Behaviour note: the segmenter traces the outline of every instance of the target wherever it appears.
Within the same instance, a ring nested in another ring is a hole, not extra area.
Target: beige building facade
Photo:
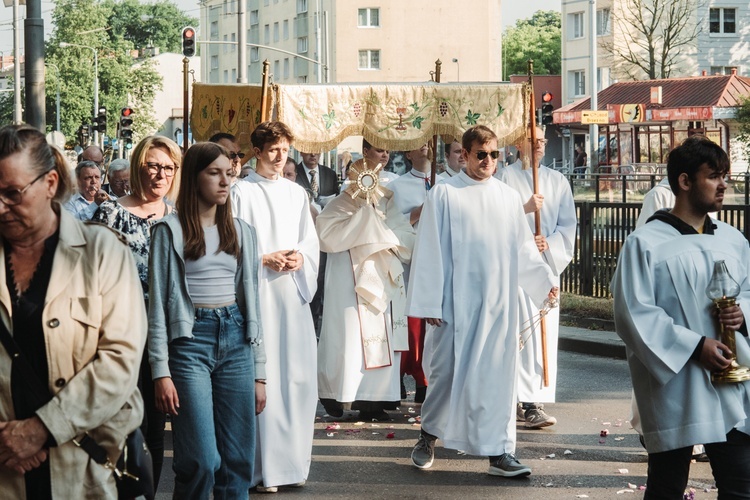
[[[262,61],[268,59],[274,83],[419,82],[428,81],[438,59],[442,61],[441,82],[501,81],[501,0],[471,0],[471,16],[461,12],[461,6],[449,0],[206,0],[202,3],[199,41],[219,42],[201,45],[203,81],[209,83],[237,83],[239,59],[236,42],[239,25],[237,13],[238,1],[245,1],[248,50],[245,61],[249,83],[261,82]]]

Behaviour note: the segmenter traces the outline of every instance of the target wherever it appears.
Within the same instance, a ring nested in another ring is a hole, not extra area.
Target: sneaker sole
[[[488,472],[489,475],[504,477],[525,477],[531,475],[531,469],[528,468],[512,472],[490,466]]]
[[[414,466],[420,469],[426,469],[430,468],[433,464],[434,462],[434,458],[427,463],[423,465],[418,464],[412,456],[411,459]]]
[[[547,421],[536,424],[533,424],[525,423],[525,427],[531,429],[538,429],[551,426],[557,424],[556,420],[554,421]]]

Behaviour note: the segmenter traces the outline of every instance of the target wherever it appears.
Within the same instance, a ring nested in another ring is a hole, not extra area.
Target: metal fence
[[[566,292],[595,297],[606,298],[611,297],[609,285],[615,270],[620,249],[627,236],[635,229],[635,225],[641,210],[641,203],[609,203],[593,201],[578,201],[576,205],[578,227],[573,260],[561,276],[561,289]],[[742,205],[725,205],[717,218],[739,229],[750,241],[750,205],[746,203]]]

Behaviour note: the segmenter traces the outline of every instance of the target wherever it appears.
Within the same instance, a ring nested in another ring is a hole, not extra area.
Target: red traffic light
[[[129,107],[124,107],[126,108],[122,108],[121,112],[121,116],[124,117],[130,117],[134,112],[134,110],[133,109]]]
[[[194,38],[195,34],[194,30],[191,28],[185,28],[183,32],[183,36],[186,38]]]
[[[185,27],[182,31],[182,49],[183,55],[187,57],[191,57],[195,55],[196,47],[196,33],[194,28],[190,27]]]
[[[554,97],[550,92],[546,91],[542,94],[541,100],[542,98],[542,102],[547,103],[551,103]]]

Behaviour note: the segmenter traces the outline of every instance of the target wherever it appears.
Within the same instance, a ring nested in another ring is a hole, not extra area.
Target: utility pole
[[[46,127],[45,92],[44,69],[44,22],[42,18],[41,0],[27,0],[26,17],[24,22],[25,32],[25,74],[26,122],[44,132]]]
[[[247,49],[246,42],[247,38],[246,21],[246,0],[240,0],[238,3],[238,9],[237,13],[238,19],[238,51],[238,62],[237,83],[247,83]]]
[[[590,6],[589,10],[590,18],[589,28],[591,60],[590,61],[590,74],[589,81],[591,110],[595,111],[598,110],[597,59],[597,21],[596,0],[590,0]],[[599,130],[597,124],[591,124],[589,132],[590,140],[590,147],[589,162],[591,166],[591,174],[597,173],[599,160],[598,151],[598,136]]]

